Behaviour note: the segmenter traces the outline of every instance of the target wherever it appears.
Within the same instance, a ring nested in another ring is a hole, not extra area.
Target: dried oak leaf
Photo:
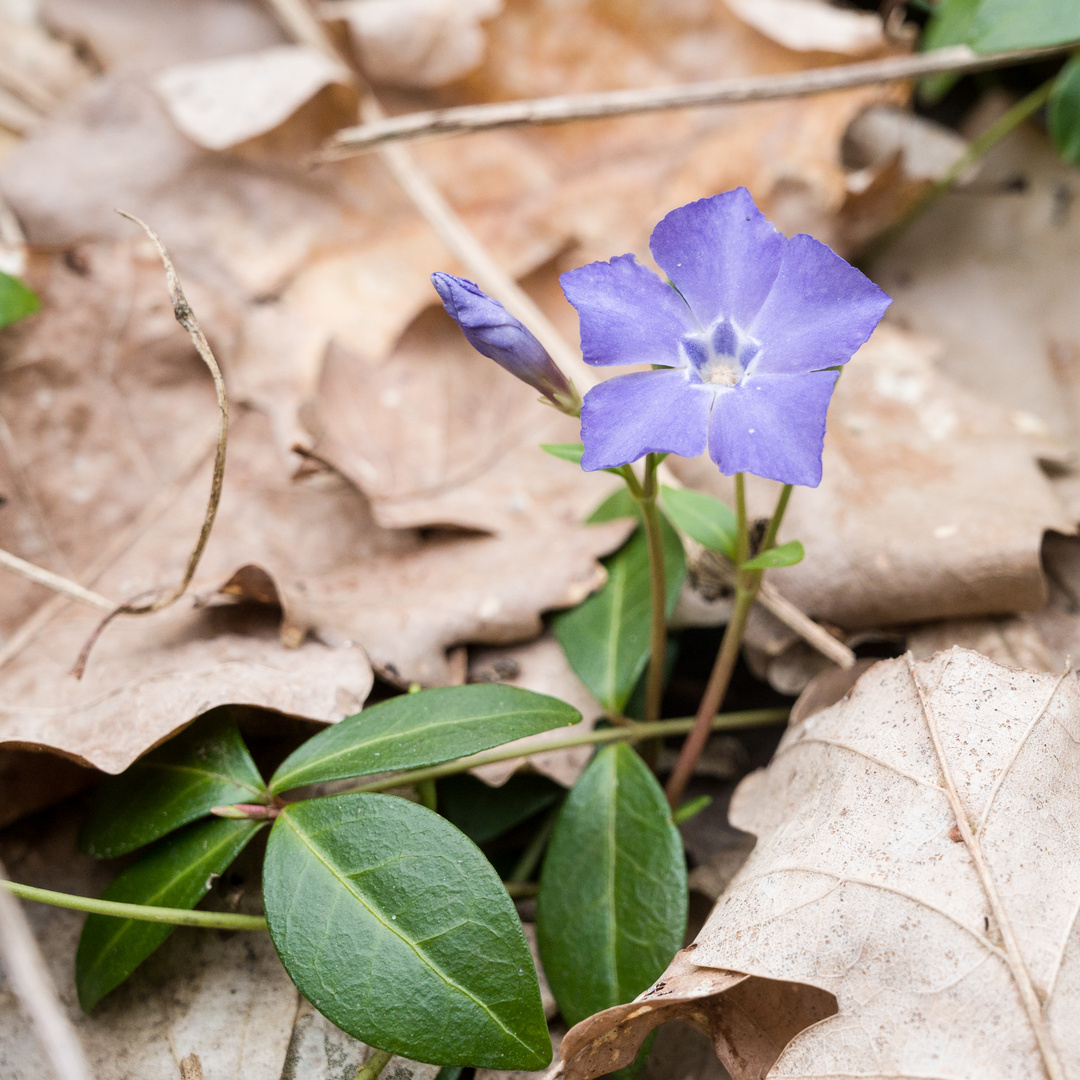
[[[333,471],[290,478],[294,463],[276,447],[271,420],[254,409],[239,409],[234,415],[222,504],[193,589],[207,605],[193,610],[188,601],[147,619],[118,619],[101,637],[82,683],[66,674],[100,616],[95,610],[45,600],[41,589],[11,577],[1,617],[6,663],[0,669],[0,742],[49,748],[115,772],[203,710],[223,702],[256,704],[315,719],[334,720],[357,710],[371,683],[368,655],[390,677],[429,684],[446,681],[446,649],[463,642],[509,643],[540,633],[539,611],[576,603],[603,580],[597,560],[624,536],[624,522],[592,529],[579,524],[596,493],[589,480],[562,462],[573,497],[561,503],[533,499],[501,535],[381,528],[358,489]],[[215,409],[208,379],[174,321],[153,256],[138,243],[84,248],[79,271],[54,258],[37,269],[46,313],[8,338],[0,413],[7,426],[5,490],[13,494],[0,513],[0,544],[119,600],[172,582],[187,558],[206,498]],[[110,314],[118,305],[125,321],[110,327]],[[199,311],[199,292],[191,287],[189,297]]]
[[[712,912],[698,939],[637,1002],[594,1016],[568,1033],[564,1048],[569,1080],[595,1076],[630,1055],[653,1020],[687,1015],[709,1030],[732,1077],[925,1077],[982,1080],[1080,1076],[1080,1039],[1075,1021],[1080,991],[1080,855],[1076,841],[1080,820],[1075,778],[1080,772],[1080,689],[1075,676],[1022,672],[1002,667],[977,654],[955,649],[918,663],[909,657],[881,662],[864,675],[845,699],[789,728],[770,767],[743,780],[731,803],[731,821],[758,836],[757,848]],[[836,998],[835,1015],[806,1008],[792,1019],[791,1042],[759,1039],[775,1016],[729,1007],[727,984],[781,986],[788,1001],[810,989]],[[739,1043],[748,1019],[759,1042]]]
[[[808,553],[805,562],[777,574],[775,582],[780,591],[809,614],[846,630],[950,617],[966,617],[1034,610],[1046,602],[1046,586],[1040,563],[1040,547],[1045,530],[1070,531],[1072,526],[1051,484],[1036,463],[1037,448],[1009,411],[960,387],[936,368],[937,345],[884,324],[845,368],[830,409],[824,452],[824,478],[819,489],[796,488],[784,523],[783,536],[801,539]],[[730,485],[705,458],[685,463],[671,458],[672,466],[686,483],[730,498]],[[747,485],[752,517],[769,515],[775,503],[776,487],[763,481]]]

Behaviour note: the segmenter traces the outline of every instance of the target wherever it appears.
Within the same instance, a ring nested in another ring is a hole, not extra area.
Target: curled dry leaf
[[[502,8],[502,0],[330,0],[320,5],[320,14],[327,19],[343,19],[347,25],[352,46],[365,76],[375,84],[417,88],[435,87],[455,81],[473,70],[482,61],[486,40],[482,22],[498,14]]]
[[[759,837],[755,851],[716,907],[694,945],[673,963],[670,976],[717,984],[701,996],[683,989],[673,1013],[688,1013],[710,1028],[722,1059],[736,1079],[764,1076],[765,1069],[724,1049],[740,1014],[725,1005],[724,980],[742,979],[835,996],[838,1010],[828,1021],[806,1011],[800,1029],[775,1062],[772,1075],[794,1077],[857,1075],[1002,1080],[1023,1076],[1070,1077],[1080,1069],[1080,1039],[1074,1022],[1080,993],[1079,864],[1075,839],[1080,822],[1074,779],[1080,767],[1080,689],[1075,676],[1018,672],[973,653],[955,649],[922,662],[906,658],[882,662],[863,675],[848,697],[790,727],[770,767],[744,780],[731,803],[731,821]],[[630,1032],[626,1021],[656,998],[655,987],[631,1005],[597,1015],[569,1033],[563,1047],[571,1080],[599,1074],[591,1062],[614,1047],[630,1052],[645,1030]]]
[[[197,144],[211,150],[225,149],[273,131],[321,92],[331,90],[333,100],[326,103],[334,114],[328,123],[340,127],[355,112],[357,97],[349,71],[310,46],[284,45],[253,54],[197,62],[166,69],[153,82],[177,127]]]
[[[819,51],[862,56],[883,50],[887,44],[881,17],[873,13],[856,11],[834,6],[824,0],[725,0],[729,8],[745,22],[772,40],[790,49],[801,51]]]
[[[937,345],[884,324],[844,370],[831,407],[824,451],[824,479],[819,489],[795,489],[782,532],[803,542],[808,556],[800,565],[776,573],[776,585],[785,596],[815,617],[848,630],[944,617],[1007,613],[1040,608],[1047,594],[1038,555],[1045,530],[1069,531],[1071,526],[1058,497],[1036,462],[1036,447],[1012,414],[960,387],[936,369]],[[731,498],[729,485],[705,459],[683,464],[672,458],[672,465],[686,483]],[[748,484],[751,516],[768,516],[777,497],[771,484]]]

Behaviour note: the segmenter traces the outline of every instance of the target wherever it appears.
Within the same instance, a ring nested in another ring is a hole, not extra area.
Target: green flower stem
[[[0,885],[15,896],[59,907],[108,916],[185,926],[231,930],[266,931],[267,921],[261,916],[157,907],[146,905],[122,903],[72,895],[34,887],[0,879]]]
[[[1015,104],[971,142],[964,154],[923,194],[901,219],[872,241],[860,254],[859,261],[863,266],[889,247],[943,195],[949,191],[973,165],[977,164],[998,143],[1049,101],[1057,76],[1056,74]]]
[[[354,1080],[376,1080],[380,1075],[393,1056],[390,1052],[376,1048],[372,1048],[372,1053],[368,1059],[355,1074]]]
[[[418,781],[415,788],[421,804],[430,810],[437,812],[437,793],[435,783],[433,780]]]
[[[695,726],[696,717],[688,717],[647,723],[631,722],[626,725],[576,733],[543,743],[537,750],[545,752],[583,745],[597,745],[621,741],[632,742],[687,733]],[[346,790],[353,792],[376,792],[390,790],[425,780],[458,774],[483,765],[524,757],[520,748],[510,744],[467,757],[362,783]],[[789,710],[772,708],[726,713],[713,717],[712,730],[724,730],[773,724],[786,720]]]
[[[737,526],[737,558],[735,598],[732,615],[728,623],[692,729],[684,743],[665,789],[669,804],[674,811],[681,803],[688,783],[713,729],[712,722],[727,692],[741,646],[746,623],[760,587],[763,570],[742,570],[741,565],[751,558],[744,475],[737,472],[735,480]],[[792,485],[785,485],[780,494],[776,508],[767,528],[761,550],[773,548],[791,493]]]
[[[656,722],[660,718],[664,681],[667,631],[666,608],[666,576],[660,518],[657,502],[658,487],[656,474],[658,463],[657,455],[649,453],[646,458],[645,482],[642,495],[639,499],[647,541],[650,573],[651,619],[650,632],[650,652],[646,686],[645,711],[645,722]]]

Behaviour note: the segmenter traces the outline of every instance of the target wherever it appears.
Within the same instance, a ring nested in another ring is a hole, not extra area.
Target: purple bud
[[[566,378],[556,366],[547,351],[528,329],[497,301],[487,295],[474,282],[438,271],[430,278],[448,314],[455,320],[472,346],[483,355],[493,360],[510,373],[535,388],[560,409],[577,414],[579,402],[576,394]]]

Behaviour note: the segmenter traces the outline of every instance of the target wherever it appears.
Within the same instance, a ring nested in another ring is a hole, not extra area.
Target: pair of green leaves
[[[924,34],[923,47],[929,49],[965,43],[980,52],[995,52],[1023,48],[1057,45],[1080,40],[1080,5],[1074,0],[940,0]],[[1080,167],[1080,57],[1074,57],[1060,72],[1052,88],[1047,115],[1049,132],[1057,150],[1064,160]],[[929,101],[940,100],[957,79],[954,75],[940,75],[924,81],[920,93]]]
[[[288,972],[304,995],[340,1027],[374,1046],[438,1064],[537,1070],[549,1060],[550,1046],[531,959],[512,903],[494,871],[474,843],[445,819],[403,798],[354,793],[285,805],[273,824],[263,868],[264,905],[271,935]],[[289,756],[265,786],[233,722],[225,713],[214,713],[104,787],[81,836],[84,849],[100,855],[118,854],[157,838],[157,843],[113,882],[105,896],[129,902],[191,908],[264,823],[245,820],[197,820],[222,801],[269,802],[277,793],[306,784],[438,763],[580,720],[578,711],[558,700],[511,687],[491,685],[442,688],[391,699],[321,732]],[[172,927],[90,915],[79,948],[76,973],[81,1003],[88,1009],[120,982],[168,936]]]

